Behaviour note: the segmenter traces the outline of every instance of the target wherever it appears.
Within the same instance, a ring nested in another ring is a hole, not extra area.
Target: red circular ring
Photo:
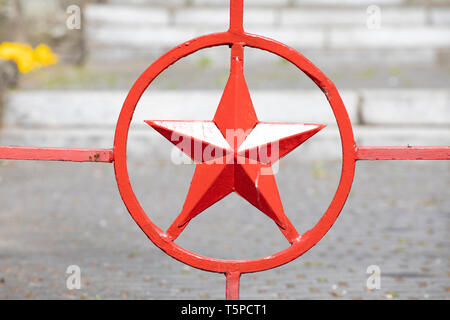
[[[292,261],[310,249],[322,238],[335,222],[345,203],[353,182],[356,155],[354,138],[351,123],[342,100],[335,86],[317,67],[295,50],[277,41],[248,33],[238,34],[230,32],[224,32],[207,35],[188,41],[176,47],[165,54],[156,61],[140,76],[131,89],[124,103],[117,123],[114,144],[114,165],[116,178],[120,194],[131,216],[153,243],[169,255],[178,260],[193,267],[208,271],[223,273],[234,272],[246,273],[261,271],[276,267]],[[140,98],[151,82],[165,69],[180,59],[199,50],[220,45],[231,45],[235,43],[256,48],[273,53],[291,62],[306,74],[319,86],[326,96],[334,113],[340,133],[342,146],[342,171],[340,181],[335,195],[326,212],[313,228],[303,234],[300,239],[288,248],[267,257],[249,260],[227,260],[208,258],[188,251],[167,238],[166,234],[150,220],[140,205],[132,189],[128,173],[126,152],[129,128],[135,109]]]

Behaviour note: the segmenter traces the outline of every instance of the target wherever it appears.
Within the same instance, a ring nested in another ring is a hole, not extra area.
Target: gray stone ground
[[[140,230],[125,210],[115,184],[113,168],[108,164],[87,164],[2,161],[0,167],[0,299],[224,299],[225,276],[209,273],[188,267],[166,255],[152,244]],[[450,164],[445,161],[385,161],[381,162],[359,162],[353,187],[348,201],[334,227],[315,247],[292,263],[270,271],[243,275],[241,279],[241,299],[449,299],[450,283],[449,252]],[[236,196],[224,199],[194,220],[177,241],[188,249],[211,257],[240,259],[260,257],[282,250],[287,244],[272,222]],[[277,180],[287,214],[299,230],[304,231],[313,226],[330,202],[338,182],[340,163],[331,161],[299,161],[297,152],[282,160]],[[194,166],[176,166],[168,162],[137,158],[129,165],[132,184],[143,206],[155,222],[163,228],[168,227],[183,202]],[[76,264],[81,267],[82,289],[70,291],[66,289],[66,267]],[[366,290],[366,268],[377,264],[381,269],[381,290]]]

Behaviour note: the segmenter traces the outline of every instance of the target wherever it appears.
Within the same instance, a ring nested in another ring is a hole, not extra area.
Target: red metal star
[[[278,226],[289,242],[292,243],[300,237],[295,228],[285,215],[271,165],[325,127],[325,125],[276,123],[259,122],[253,106],[243,72],[243,47],[235,44],[232,48],[231,73],[213,121],[146,121],[149,125],[174,144],[197,163],[195,171],[182,211],[167,231],[167,235],[173,240],[177,238],[190,220],[229,194],[235,192],[271,218]]]

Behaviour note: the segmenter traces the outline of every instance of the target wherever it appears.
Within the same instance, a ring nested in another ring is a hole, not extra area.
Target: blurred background
[[[41,0],[0,0],[0,145],[112,148],[115,125],[124,99],[136,79],[154,60],[173,47],[199,35],[227,30],[229,17],[228,0]],[[224,297],[225,277],[191,269],[163,254],[148,241],[128,215],[117,191],[112,166],[105,164],[77,164],[0,161],[0,298],[39,299],[57,298],[68,299],[207,299]],[[450,0],[245,0],[244,23],[247,32],[265,35],[293,47],[319,67],[337,86],[351,119],[357,145],[450,145]],[[317,246],[291,264],[270,271],[242,276],[241,297],[251,299],[448,299],[450,288],[449,247],[450,167],[447,161],[383,161],[358,163],[353,190],[338,222]],[[229,74],[229,47],[216,47],[197,52],[169,67],[152,83],[139,103],[130,131],[128,151],[130,177],[137,196],[151,219],[164,229],[168,227],[182,207],[195,165],[176,165],[171,162],[172,146],[142,122],[146,119],[212,119]],[[259,120],[327,124],[326,128],[280,162],[280,170],[276,177],[285,211],[301,233],[315,225],[330,203],[339,181],[341,158],[340,140],[335,119],[324,95],[309,78],[284,59],[257,49],[245,48],[245,75]],[[285,240],[271,222],[238,196],[231,196],[207,210],[188,227],[176,242],[196,252],[215,258],[244,259],[265,256],[286,248]],[[78,265],[82,271],[82,289],[66,289],[67,266]],[[367,289],[368,266],[377,265],[381,270],[381,289]]]

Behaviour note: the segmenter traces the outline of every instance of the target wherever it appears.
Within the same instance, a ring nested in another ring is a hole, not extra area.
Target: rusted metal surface
[[[426,146],[386,147],[367,147],[357,146],[356,160],[450,160],[450,146]]]
[[[449,146],[425,147],[356,147],[351,123],[343,102],[334,84],[314,65],[294,49],[274,40],[245,32],[243,26],[243,0],[230,0],[230,27],[228,31],[206,35],[186,42],[174,48],[159,58],[140,76],[131,89],[123,105],[116,127],[113,150],[71,149],[15,147],[0,147],[0,158],[7,159],[76,161],[91,162],[113,162],[119,192],[131,216],[152,242],[170,256],[195,268],[226,274],[226,299],[239,299],[239,282],[241,274],[261,271],[277,267],[296,259],[315,245],[330,229],[339,215],[346,201],[352,185],[357,160],[402,160],[433,159],[450,160]],[[130,124],[139,100],[148,87],[158,75],[175,62],[200,50],[217,46],[231,46],[230,76],[213,120],[199,121],[179,121],[147,120],[149,125],[174,144],[195,161],[196,169],[182,211],[167,231],[161,230],[143,209],[133,190],[128,173],[127,162],[127,143]],[[324,128],[321,124],[288,124],[259,122],[245,80],[243,72],[245,47],[257,48],[274,54],[289,61],[310,78],[324,93],[334,114],[339,129],[342,147],[342,169],[339,184],[329,207],[314,227],[302,234],[298,233],[285,214],[271,167],[275,162]],[[201,256],[178,245],[174,241],[193,218],[232,192],[236,192],[273,220],[290,244],[286,249],[265,257],[249,260],[223,260]]]
[[[88,149],[54,148],[18,147],[0,146],[0,159],[21,160],[32,160],[55,161],[87,162],[102,162],[113,163],[113,151],[109,149]]]

